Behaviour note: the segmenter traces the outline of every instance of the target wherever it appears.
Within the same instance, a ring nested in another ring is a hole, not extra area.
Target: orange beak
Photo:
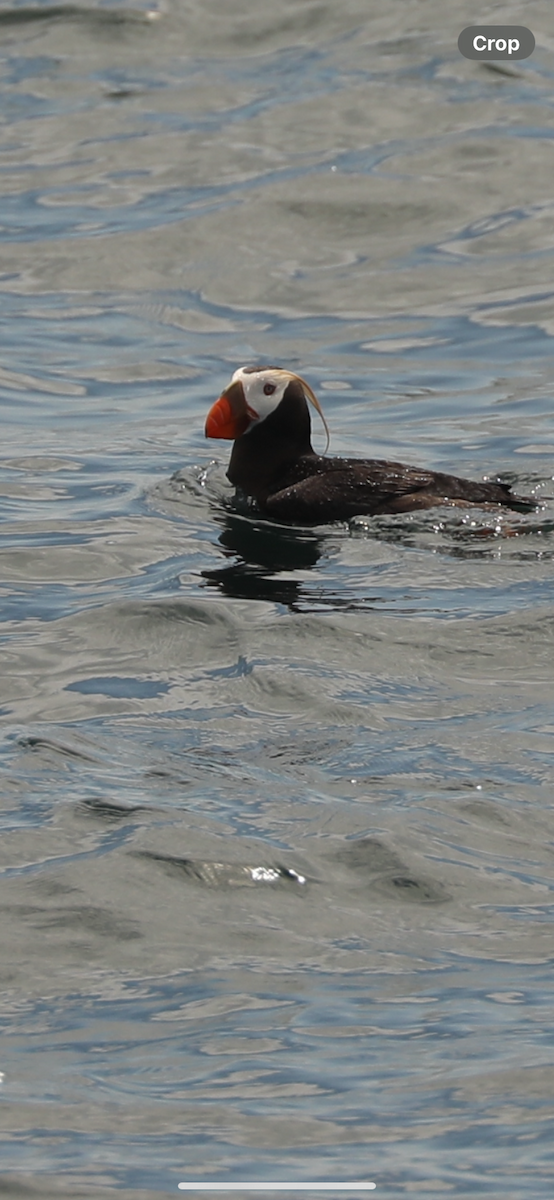
[[[228,386],[211,408],[206,419],[205,430],[206,437],[235,440],[245,432],[252,420],[257,419],[258,415],[247,405],[243,387],[241,381],[236,381]]]

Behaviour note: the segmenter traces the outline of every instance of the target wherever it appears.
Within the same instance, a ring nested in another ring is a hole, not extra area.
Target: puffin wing
[[[279,520],[310,524],[349,519],[358,514],[372,515],[407,512],[432,507],[442,503],[453,506],[505,506],[526,511],[537,507],[536,499],[511,493],[509,485],[500,482],[467,480],[444,473],[429,471],[399,463],[382,460],[360,460],[306,456],[295,478],[268,495],[264,503],[265,510]]]
[[[418,507],[426,507],[437,502],[436,477],[433,473],[392,462],[334,459],[318,459],[316,470],[308,476],[290,484],[267,496],[263,507],[277,519],[302,523],[317,523],[349,519],[353,515],[403,511]],[[432,499],[429,494],[434,485],[436,490]]]

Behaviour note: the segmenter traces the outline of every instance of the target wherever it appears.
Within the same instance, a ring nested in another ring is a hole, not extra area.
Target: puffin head
[[[236,440],[249,433],[274,414],[283,403],[283,412],[294,408],[295,403],[307,412],[307,401],[313,405],[321,417],[327,436],[327,450],[329,443],[329,430],[318,400],[309,385],[298,375],[283,368],[264,366],[244,366],[235,371],[231,380],[208,413],[205,428],[206,437]]]

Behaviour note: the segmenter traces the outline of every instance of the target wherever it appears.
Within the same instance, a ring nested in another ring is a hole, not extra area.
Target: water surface
[[[278,0],[268,9],[248,2],[170,0],[162,5],[8,3],[0,13],[2,321],[0,502],[2,861],[2,1186],[7,1197],[163,1196],[184,1180],[375,1180],[378,1196],[549,1197],[552,1189],[552,1057],[554,513],[552,387],[552,255],[553,19],[549,4],[529,2],[524,15],[538,45],[530,60],[487,67],[459,56],[460,6]],[[477,478],[497,473],[542,504],[531,514],[443,510],[308,529],[277,526],[234,503],[225,475],[228,447],[202,436],[207,409],[238,364],[266,361],[303,371],[324,405],[335,453],[388,456]],[[464,24],[483,16],[470,2]]]

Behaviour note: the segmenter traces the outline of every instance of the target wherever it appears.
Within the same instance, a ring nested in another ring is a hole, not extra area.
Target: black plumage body
[[[499,506],[527,510],[537,507],[534,499],[513,494],[508,485],[500,482],[477,482],[392,461],[321,456],[315,453],[311,445],[309,409],[301,387],[293,379],[276,409],[235,440],[227,475],[231,482],[244,493],[256,500],[261,510],[278,520],[303,524],[315,524],[348,519],[356,515],[371,515],[406,512],[442,504]]]

